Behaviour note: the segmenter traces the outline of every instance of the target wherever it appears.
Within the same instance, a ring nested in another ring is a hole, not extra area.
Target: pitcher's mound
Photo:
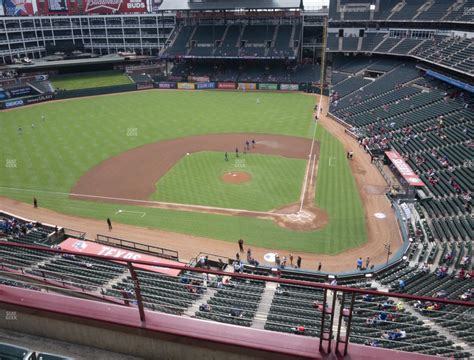
[[[249,173],[241,171],[238,171],[234,172],[227,172],[223,174],[222,179],[225,183],[236,184],[240,184],[245,183],[251,180],[251,176]]]

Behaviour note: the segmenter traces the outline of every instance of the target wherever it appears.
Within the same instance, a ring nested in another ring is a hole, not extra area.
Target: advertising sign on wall
[[[8,97],[6,92],[2,89],[0,89],[0,100],[4,100]]]
[[[104,14],[115,13],[142,13],[147,11],[146,0],[84,0],[84,8],[86,13]]]
[[[278,90],[278,85],[276,84],[261,83],[258,85],[258,89],[261,90]]]
[[[48,94],[46,95],[41,95],[39,96],[26,99],[25,98],[25,103],[28,104],[32,104],[47,101],[52,100],[54,96],[52,95],[54,94]]]
[[[52,12],[66,12],[68,11],[68,7],[67,0],[48,0],[48,10]]]
[[[235,89],[235,83],[231,82],[219,82],[217,87],[219,88],[217,89]]]
[[[409,185],[412,186],[420,187],[425,185],[419,177],[405,161],[401,155],[396,151],[386,151],[385,153],[386,155]]]
[[[136,86],[137,90],[141,90],[152,89],[154,87],[153,83],[137,83]]]
[[[298,91],[299,89],[299,85],[297,84],[280,84],[280,90],[287,91]]]
[[[241,90],[256,90],[257,88],[257,84],[255,83],[238,83],[238,89]]]
[[[8,16],[26,16],[33,15],[35,11],[34,10],[33,4],[32,0],[3,0],[4,1],[5,15]]]
[[[6,109],[22,106],[24,105],[24,101],[21,99],[17,99],[19,100],[9,101],[4,103],[4,105]]]
[[[176,89],[176,83],[169,83],[165,82],[161,82],[158,84],[158,88],[163,89]]]
[[[7,89],[11,97],[18,97],[27,95],[31,94],[32,91],[30,87],[28,86],[24,86],[20,87]]]
[[[196,84],[192,83],[181,82],[177,84],[177,88],[180,89],[189,90],[193,90],[195,89],[195,85]]]
[[[215,83],[213,82],[203,82],[201,83],[197,83],[196,85],[196,89],[215,89]]]

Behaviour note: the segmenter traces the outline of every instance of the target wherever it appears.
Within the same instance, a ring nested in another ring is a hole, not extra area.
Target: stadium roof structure
[[[217,10],[255,9],[295,9],[302,8],[302,0],[212,0],[208,1],[204,0],[200,1],[180,0],[163,0],[163,2],[159,8],[160,11],[168,11],[185,10],[194,11]]]

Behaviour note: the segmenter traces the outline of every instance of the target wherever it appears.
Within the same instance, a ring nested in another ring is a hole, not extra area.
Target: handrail
[[[118,259],[110,256],[92,255],[83,255],[79,253],[70,251],[53,249],[30,245],[9,243],[5,242],[0,242],[0,246],[10,247],[15,248],[15,247],[41,251],[59,254],[66,254],[77,255],[99,259],[136,265],[143,265],[160,267],[186,271],[224,276],[231,276],[237,278],[267,282],[274,282],[279,284],[298,285],[325,290],[340,291],[348,293],[361,294],[368,294],[378,296],[389,296],[395,298],[407,300],[418,300],[435,302],[445,304],[474,307],[474,302],[465,301],[414,295],[392,292],[384,292],[376,290],[364,289],[306,281],[299,280],[285,279],[278,277],[263,276],[243,273],[231,273],[215,270],[191,267],[187,265],[162,263],[160,262],[153,262],[141,260],[128,260]]]

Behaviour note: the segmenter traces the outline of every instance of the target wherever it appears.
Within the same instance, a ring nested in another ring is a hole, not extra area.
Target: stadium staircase
[[[264,330],[265,325],[271,305],[272,301],[275,294],[277,288],[277,284],[272,282],[267,282],[265,285],[265,289],[262,295],[261,300],[257,308],[255,317],[251,327]]]

